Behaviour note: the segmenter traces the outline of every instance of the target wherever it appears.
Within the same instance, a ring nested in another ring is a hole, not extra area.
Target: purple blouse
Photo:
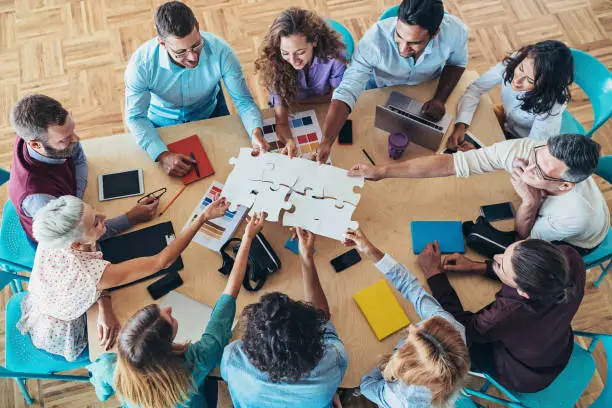
[[[343,62],[332,58],[326,59],[322,59],[314,56],[308,71],[308,84],[306,80],[305,70],[298,71],[298,81],[299,89],[298,100],[302,100],[314,96],[321,96],[330,92],[332,87],[337,88],[341,82],[346,66]],[[282,106],[283,102],[279,96],[272,92],[270,92],[269,102],[271,106]]]

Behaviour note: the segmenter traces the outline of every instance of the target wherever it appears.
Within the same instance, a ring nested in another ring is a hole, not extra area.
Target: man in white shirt
[[[550,138],[546,143],[527,139],[503,141],[482,149],[440,155],[428,156],[386,166],[373,166],[365,164],[356,164],[348,174],[354,176],[363,176],[372,180],[387,178],[421,178],[450,176],[467,177],[476,174],[484,174],[497,170],[505,170],[512,175],[511,183],[522,200],[515,217],[515,230],[517,239],[534,238],[550,241],[563,241],[573,246],[583,254],[589,252],[604,240],[610,225],[610,213],[604,197],[591,176],[597,166],[601,146],[589,138],[576,134],[562,134]]]

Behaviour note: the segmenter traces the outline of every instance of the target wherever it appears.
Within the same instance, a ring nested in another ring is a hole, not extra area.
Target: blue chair
[[[26,293],[22,291],[14,294],[9,300],[5,312],[6,327],[5,334],[5,367],[0,366],[0,378],[11,378],[15,379],[27,403],[32,405],[33,401],[28,393],[25,384],[26,379],[42,379],[89,382],[89,376],[60,375],[55,373],[72,370],[83,367],[90,363],[88,352],[83,352],[75,362],[69,362],[59,357],[55,357],[34,347],[28,335],[22,335],[16,326],[21,316],[21,302]],[[27,277],[8,272],[0,272],[0,291],[13,280],[28,281]]]
[[[380,16],[378,20],[383,20],[387,18],[393,17],[397,17],[400,5],[399,4],[389,8]]]
[[[6,265],[5,269],[14,270],[31,270],[33,266],[36,249],[36,244],[31,241],[27,236],[20,223],[18,215],[15,208],[10,200],[7,200],[3,208],[2,218],[2,222],[0,226],[0,265]]]
[[[346,47],[347,53],[346,57],[350,60],[353,54],[354,50],[354,40],[350,32],[345,26],[338,22],[332,19],[327,19],[332,29],[339,33],[342,37]]]
[[[581,124],[566,110],[563,112],[561,133],[577,133],[592,137],[593,133],[607,121],[612,115],[612,74],[607,67],[590,54],[576,49],[571,50],[574,60],[574,76],[575,82],[587,95],[592,105],[594,116],[594,121],[593,126],[587,133]]]
[[[545,389],[535,393],[520,393],[508,390],[487,374],[479,373],[470,373],[474,375],[485,379],[485,383],[480,390],[465,388],[466,394],[509,407],[531,408],[558,407],[574,407],[591,381],[596,369],[596,365],[592,353],[599,340],[605,347],[608,363],[608,370],[612,370],[612,335],[583,332],[574,332],[576,336],[592,338],[589,348],[585,349],[577,343],[574,343],[574,348],[567,366],[557,378]],[[612,379],[609,375],[603,391],[592,407],[600,408],[612,406],[612,393],[611,389]],[[486,393],[491,384],[504,394],[505,398],[498,398]]]
[[[0,168],[0,186],[1,186],[6,183],[9,179],[10,178],[10,174],[9,172],[5,170]]]

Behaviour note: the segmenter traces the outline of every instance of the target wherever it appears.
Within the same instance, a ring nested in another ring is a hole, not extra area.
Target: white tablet
[[[136,169],[116,173],[102,174],[98,176],[99,201],[103,201],[132,196],[141,195],[144,193],[143,173],[141,169]]]

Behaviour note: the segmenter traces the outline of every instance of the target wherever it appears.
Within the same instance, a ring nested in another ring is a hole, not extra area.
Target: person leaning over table
[[[49,353],[63,357],[69,361],[74,361],[87,347],[86,311],[97,302],[99,306],[98,325],[98,339],[106,351],[113,347],[119,328],[119,324],[112,310],[110,294],[104,290],[144,278],[171,265],[187,246],[204,222],[222,215],[229,206],[225,199],[216,200],[192,223],[158,254],[154,256],[136,258],[116,264],[106,261],[97,246],[97,242],[107,229],[104,223],[105,216],[75,196],[63,196],[50,202],[39,210],[34,220],[33,232],[39,242],[27,292],[21,303],[22,316],[17,325],[22,334],[29,334],[34,346]]]
[[[582,258],[576,250],[567,245],[557,245],[538,239],[527,239],[511,244],[503,254],[495,255],[494,259],[485,263],[475,262],[460,254],[454,254],[446,257],[442,265],[438,243],[429,243],[420,256],[420,263],[433,295],[443,307],[455,317],[465,328],[473,369],[486,372],[510,390],[521,392],[537,392],[551,384],[567,365],[573,349],[574,339],[571,322],[578,309],[584,295],[586,271]],[[459,298],[448,281],[447,273],[473,273],[501,281],[502,287],[496,294],[494,301],[476,313],[464,310]]]
[[[464,137],[479,104],[481,96],[497,85],[501,85],[501,95],[503,104],[495,107],[495,113],[508,139],[527,137],[536,140],[546,140],[560,132],[562,121],[562,114],[571,98],[569,87],[573,81],[574,71],[573,58],[570,50],[563,42],[548,40],[525,46],[506,58],[469,85],[458,105],[458,112],[454,129],[447,142],[447,147],[454,150],[461,146],[462,151],[473,149],[474,146],[464,144]]]
[[[244,332],[242,339],[232,342],[225,348],[220,366],[222,378],[227,382],[232,400],[237,408],[285,408],[290,406],[315,408],[332,407],[332,400],[337,400],[336,391],[347,369],[348,363],[348,354],[331,321],[327,299],[320,284],[313,257],[314,247],[314,234],[298,228],[296,232],[299,242],[299,250],[304,288],[305,302],[296,301],[281,293],[275,292],[263,295],[258,303],[246,306],[241,315]]]
[[[450,176],[467,177],[478,174],[484,174],[497,170],[505,170],[512,175],[510,181],[522,201],[515,215],[515,229],[516,239],[534,238],[550,241],[562,241],[572,246],[583,255],[592,251],[604,240],[610,225],[610,213],[603,195],[591,176],[597,166],[600,153],[600,145],[589,138],[578,134],[564,134],[550,137],[547,142],[536,141],[529,138],[499,142],[484,148],[451,154],[432,155],[385,166],[372,166],[368,164],[357,164],[348,173],[352,176],[363,176],[372,180],[387,178],[421,178]]]
[[[255,149],[267,150],[267,144],[263,138],[263,123],[262,116],[247,87],[238,58],[228,43],[213,34],[199,30],[199,24],[192,10],[183,3],[174,1],[163,4],[155,10],[155,24],[158,36],[140,46],[131,57],[125,72],[126,98],[126,121],[130,132],[136,139],[140,147],[171,176],[182,177],[191,170],[193,160],[188,156],[169,152],[155,128],[205,119],[229,115],[220,82],[222,78],[228,92],[236,106],[239,115]]]
[[[346,68],[346,49],[339,34],[335,31],[315,12],[295,7],[291,7],[283,11],[274,21],[266,33],[260,49],[259,57],[255,62],[255,72],[260,74],[265,86],[270,92],[270,106],[274,107],[276,125],[275,130],[280,140],[287,145],[282,151],[292,157],[298,154],[298,149],[289,127],[288,118],[289,110],[298,103],[326,103],[330,101],[333,89],[338,87]]]
[[[396,85],[417,85],[439,77],[439,82],[433,98],[425,103],[422,112],[432,120],[439,121],[445,113],[445,102],[455,87],[463,73],[468,62],[468,27],[456,17],[444,12],[442,0],[403,0],[399,8],[398,16],[379,21],[364,34],[338,88],[334,91],[329,109],[323,128],[323,140],[316,153],[316,160],[321,163],[326,163],[333,144],[363,90]]]
[[[172,307],[161,308],[155,304],[148,305],[137,312],[125,323],[119,334],[117,345],[118,353],[105,353],[88,367],[92,375],[90,382],[94,385],[98,398],[103,402],[116,393],[124,407],[156,408],[191,407],[207,407],[210,396],[204,395],[203,386],[209,372],[219,365],[224,348],[232,336],[232,326],[236,310],[236,299],[240,291],[247,265],[249,249],[256,234],[262,230],[265,218],[264,214],[255,214],[247,223],[238,253],[223,294],[218,299],[202,336],[197,342],[178,344],[173,342],[178,330],[178,322],[172,315]]]
[[[30,240],[37,241],[32,232],[33,218],[39,210],[52,200],[63,195],[73,195],[82,199],[87,185],[87,159],[75,130],[76,124],[71,114],[56,100],[45,95],[31,94],[23,97],[15,104],[10,114],[10,121],[16,133],[10,178],[8,188],[10,198],[17,212],[22,227]],[[105,239],[121,233],[139,223],[147,222],[153,218],[157,212],[159,201],[151,199],[137,205],[126,213],[112,219],[105,220],[106,232],[100,239]]]
[[[425,290],[416,277],[389,255],[382,252],[370,242],[361,230],[349,230],[345,236],[345,245],[355,247],[361,254],[375,262],[376,266],[414,306],[422,321],[408,327],[406,335],[402,337],[392,353],[383,357],[378,367],[374,368],[362,378],[360,388],[361,394],[382,408],[406,407],[425,408],[433,406],[453,406],[456,400],[461,397],[459,393],[467,376],[470,363],[465,337],[465,328],[431,296]]]

